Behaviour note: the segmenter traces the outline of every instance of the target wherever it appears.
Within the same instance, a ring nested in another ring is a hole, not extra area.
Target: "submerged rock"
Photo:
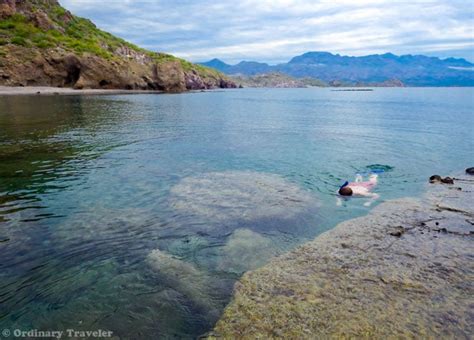
[[[470,338],[472,334],[472,307],[474,303],[474,266],[472,259],[474,224],[474,184],[469,181],[461,182],[462,190],[453,190],[448,186],[432,186],[423,200],[401,199],[382,203],[367,216],[347,221],[310,242],[256,270],[245,274],[235,288],[234,298],[215,327],[211,337],[236,338],[400,338]]]
[[[154,249],[148,256],[146,260],[152,269],[161,276],[161,280],[165,282],[173,289],[183,295],[208,319],[215,321],[221,311],[220,307],[213,304],[213,280],[207,273],[197,268],[192,264],[172,255],[158,249]]]
[[[289,182],[277,175],[254,172],[235,171],[207,173],[199,176],[185,178],[171,189],[171,205],[181,213],[200,217],[213,221],[238,220],[252,220],[277,217],[288,218],[309,210],[317,205],[313,196],[308,192]]]
[[[234,232],[229,238],[226,244],[222,249],[222,253],[220,257],[218,269],[223,271],[236,273],[239,274],[249,270],[255,269],[268,262],[270,258],[274,257],[278,254],[278,250],[271,240],[252,230],[242,228],[234,231]]]
[[[61,243],[66,242],[76,243],[81,241],[94,242],[103,239],[123,240],[132,237],[137,241],[145,238],[150,235],[144,233],[148,231],[145,226],[152,224],[156,226],[160,223],[151,219],[147,210],[138,208],[109,208],[101,206],[96,206],[92,207],[85,207],[76,213],[71,215],[62,223],[56,227],[53,235],[55,239]],[[126,245],[120,244],[121,248]],[[124,231],[128,231],[126,235]]]
[[[147,260],[151,267],[156,270],[166,275],[173,277],[178,280],[201,281],[203,274],[192,265],[180,259],[162,251],[158,249],[154,249],[148,256]]]
[[[474,175],[474,167],[469,167],[471,168],[467,168],[465,171],[467,174]]]

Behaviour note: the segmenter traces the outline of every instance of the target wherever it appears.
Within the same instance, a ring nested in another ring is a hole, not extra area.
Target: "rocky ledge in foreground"
[[[452,185],[432,185],[422,200],[403,199],[386,202],[375,208],[369,215],[339,224],[336,228],[321,235],[313,241],[257,270],[245,274],[235,288],[234,297],[210,337],[237,338],[287,338],[291,339],[336,337],[341,338],[365,337],[376,338],[437,338],[444,337],[464,339],[472,338],[474,294],[473,236],[474,232],[473,177],[466,177]]]

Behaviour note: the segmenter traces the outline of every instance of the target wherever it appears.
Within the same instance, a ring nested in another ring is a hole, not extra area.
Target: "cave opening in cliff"
[[[99,86],[103,88],[104,87],[108,86],[110,83],[110,82],[106,80],[102,80],[99,82]]]
[[[68,86],[73,86],[76,84],[80,77],[81,69],[79,65],[72,64],[74,65],[70,65],[67,70],[67,75],[65,81],[65,85]]]

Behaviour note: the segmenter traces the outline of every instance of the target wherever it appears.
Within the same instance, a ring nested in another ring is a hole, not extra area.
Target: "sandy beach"
[[[0,86],[0,96],[7,96],[30,95],[104,95],[127,94],[134,94],[157,93],[163,93],[160,91],[132,90],[123,90],[115,89],[111,90],[107,89],[84,89],[80,90],[71,88],[43,87],[16,87]]]

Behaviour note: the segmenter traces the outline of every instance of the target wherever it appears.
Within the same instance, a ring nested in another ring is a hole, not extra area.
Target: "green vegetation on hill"
[[[27,17],[22,14],[17,13],[6,19],[0,21],[0,45],[4,45],[10,43],[23,46],[30,47],[46,48],[61,47],[80,54],[86,52],[91,53],[109,59],[114,57],[114,51],[121,46],[125,46],[137,52],[141,52],[147,54],[157,61],[177,60],[178,58],[165,54],[149,52],[134,45],[107,32],[100,30],[90,21],[86,19],[73,16],[70,21],[66,23],[60,20],[53,22],[59,27],[44,30],[34,25]],[[56,18],[66,10],[58,7],[54,12]]]
[[[101,31],[93,26],[88,20],[80,18],[73,18],[68,24],[62,23],[61,27],[65,30],[52,28],[47,30],[43,30],[32,23],[27,17],[22,14],[17,13],[0,22],[0,44],[4,44],[11,43],[17,45],[28,47],[51,48],[59,46],[68,50],[80,53],[87,52],[110,59],[113,55],[110,50],[115,45],[126,43],[106,33]],[[102,47],[101,43],[107,43],[108,49]]]

